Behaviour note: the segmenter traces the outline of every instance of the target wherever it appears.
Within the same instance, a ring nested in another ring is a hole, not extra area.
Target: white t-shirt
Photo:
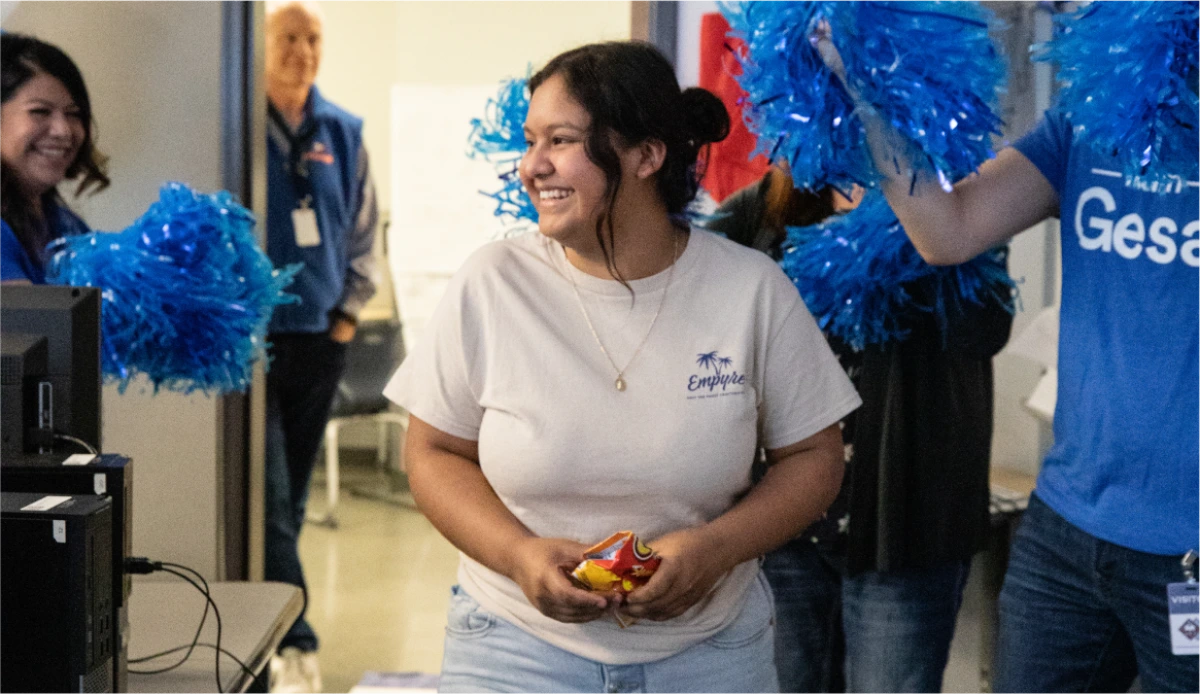
[[[840,420],[861,402],[793,285],[767,256],[705,231],[693,230],[667,287],[669,270],[631,283],[635,296],[618,282],[589,276],[569,265],[561,245],[536,232],[492,243],[475,252],[451,281],[422,342],[415,347],[383,392],[418,418],[451,435],[477,441],[482,471],[507,508],[536,535],[594,543],[619,530],[631,530],[648,543],[668,532],[709,522],[726,511],[748,490],[758,444],[772,450],[803,440]],[[517,584],[463,554],[458,577],[462,587],[486,609],[550,643],[586,658],[610,664],[651,662],[677,653],[716,633],[735,619],[759,569],[756,561],[745,562],[726,575],[709,596],[681,616],[664,622],[642,621],[622,630],[611,618],[570,625],[546,617],[531,605]],[[644,346],[624,372],[625,392],[615,390],[616,374],[590,331],[566,273],[571,273],[600,339],[618,366],[625,366],[643,339],[667,288],[665,303]]]

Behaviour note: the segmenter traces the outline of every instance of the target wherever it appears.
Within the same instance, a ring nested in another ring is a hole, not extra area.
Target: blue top
[[[377,210],[362,137],[362,120],[325,100],[315,86],[311,88],[304,121],[294,132],[272,108],[268,129],[268,214],[267,253],[276,268],[295,263],[304,265],[286,291],[300,296],[301,302],[276,306],[269,327],[270,333],[319,333],[329,330],[329,312],[335,309],[354,317],[374,292],[374,259],[372,255]],[[293,224],[293,212],[305,204],[315,212],[321,242],[315,246],[299,246]]]
[[[1048,112],[1039,127],[1015,144],[1057,191],[1060,202],[1062,260],[1058,396],[1054,422],[1055,443],[1045,458],[1036,493],[1066,520],[1100,539],[1150,554],[1181,554],[1198,546],[1198,488],[1200,452],[1200,337],[1198,297],[1200,293],[1200,182],[1180,179],[1165,188],[1122,176],[1123,163],[1084,144],[1063,115]]]
[[[0,281],[27,280],[34,284],[46,284],[45,269],[40,259],[31,258],[7,221],[0,220]],[[91,231],[84,222],[67,208],[55,205],[51,213],[53,232],[51,237],[56,239],[63,236],[87,233]]]

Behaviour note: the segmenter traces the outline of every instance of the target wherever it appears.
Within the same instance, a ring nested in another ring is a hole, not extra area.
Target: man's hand
[[[578,588],[568,578],[569,572],[582,561],[587,545],[566,539],[529,537],[513,549],[514,563],[509,575],[520,587],[533,606],[550,618],[567,623],[580,623],[594,620],[604,615],[607,608],[621,599],[616,595],[605,595]]]
[[[669,533],[648,543],[662,558],[659,568],[645,585],[632,591],[626,599],[622,612],[636,618],[643,618],[660,621],[678,616],[707,596],[719,579],[730,569],[718,543],[711,536],[704,526]]]
[[[352,341],[356,332],[356,322],[343,317],[335,317],[332,322],[329,333],[330,338],[335,342],[345,344]]]

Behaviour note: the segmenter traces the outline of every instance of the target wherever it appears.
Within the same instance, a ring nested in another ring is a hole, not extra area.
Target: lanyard
[[[1195,575],[1195,567],[1199,556],[1195,550],[1189,550],[1183,557],[1180,562],[1186,583],[1195,584],[1197,581]]]
[[[278,127],[289,143],[288,161],[285,165],[285,170],[291,177],[298,198],[311,198],[311,188],[308,164],[303,158],[303,154],[308,150],[317,132],[317,125],[314,119],[306,117],[298,130],[294,134],[284,118],[274,107],[269,105],[269,116]]]

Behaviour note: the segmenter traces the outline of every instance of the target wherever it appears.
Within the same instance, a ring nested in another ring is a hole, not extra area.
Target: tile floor
[[[337,529],[307,523],[301,537],[300,549],[311,591],[309,618],[321,640],[321,664],[326,692],[348,692],[368,671],[437,673],[440,665],[449,588],[455,583],[457,552],[419,512],[354,495],[349,489],[383,482],[369,465],[342,465],[342,488],[337,515],[340,524]],[[984,607],[976,571],[966,592],[944,685],[944,692],[979,692],[979,626],[977,616]],[[322,515],[326,507],[323,472],[317,468],[309,510]]]
[[[301,534],[300,551],[310,589],[309,619],[321,640],[320,656],[325,692],[348,692],[367,671],[436,673],[440,667],[444,626],[450,586],[454,584],[459,554],[418,511],[360,497],[349,492],[355,486],[383,483],[370,466],[343,465],[341,493],[337,511],[338,529],[308,523]],[[310,510],[323,515],[326,507],[324,479],[318,468],[310,502]]]

